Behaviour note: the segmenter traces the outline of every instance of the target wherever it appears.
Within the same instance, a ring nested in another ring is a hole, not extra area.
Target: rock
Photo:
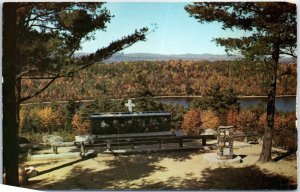
[[[50,144],[59,143],[63,142],[63,141],[62,137],[55,135],[46,135],[42,137],[43,144],[44,143]]]
[[[38,175],[38,171],[32,166],[25,168],[25,170],[27,174],[28,178],[34,177]]]
[[[217,135],[217,131],[214,130],[210,128],[203,130],[200,135]]]

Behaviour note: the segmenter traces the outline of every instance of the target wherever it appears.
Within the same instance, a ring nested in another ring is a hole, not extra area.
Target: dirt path
[[[275,163],[268,163],[262,164],[257,162],[261,149],[261,145],[252,145],[252,146],[235,150],[235,154],[243,156],[242,163],[237,164],[223,165],[207,162],[203,157],[204,153],[200,152],[180,152],[149,154],[123,155],[116,156],[100,154],[96,157],[88,160],[74,159],[54,161],[33,161],[24,163],[26,166],[31,165],[35,166],[43,174],[30,179],[30,184],[23,187],[37,189],[63,190],[80,189],[84,190],[91,189],[155,189],[159,190],[172,189],[187,189],[189,190],[210,189],[294,189],[297,185],[297,164],[296,155],[288,157]],[[274,158],[284,151],[274,149]]]

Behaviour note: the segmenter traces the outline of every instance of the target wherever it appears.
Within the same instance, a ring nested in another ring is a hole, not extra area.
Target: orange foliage
[[[202,123],[201,120],[201,115],[199,110],[195,109],[191,109],[184,115],[182,124],[182,128],[185,133],[189,135],[199,135],[201,131],[200,128]]]
[[[273,138],[273,145],[277,147],[281,147],[287,149],[291,149],[293,150],[297,148],[297,134],[296,121],[296,117],[294,113],[289,113],[284,115],[282,114],[276,114],[275,117],[274,121]],[[260,126],[262,130],[263,128],[266,124],[266,113],[264,113],[259,119],[259,126]]]
[[[238,116],[237,117],[237,126],[238,130],[241,130],[246,132],[256,130],[257,126],[257,121],[255,113],[252,112],[252,111],[245,109],[246,110],[241,110]]]
[[[88,121],[84,120],[80,117],[80,113],[79,115],[78,113],[74,115],[72,119],[72,124],[75,129],[75,133],[78,134],[87,134],[89,132],[90,128],[90,123]]]
[[[238,117],[239,113],[237,110],[229,110],[227,114],[227,125],[237,126],[238,122],[236,121],[238,121]]]

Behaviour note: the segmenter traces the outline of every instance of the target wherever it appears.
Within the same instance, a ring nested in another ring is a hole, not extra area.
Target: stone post
[[[233,126],[219,126],[217,136],[218,153],[218,158],[221,160],[225,160],[234,158],[233,157]]]

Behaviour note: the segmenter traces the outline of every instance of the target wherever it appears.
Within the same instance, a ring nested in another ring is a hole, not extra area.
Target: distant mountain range
[[[166,55],[162,54],[142,53],[132,53],[128,54],[116,53],[110,58],[105,62],[109,63],[111,62],[132,61],[151,61],[180,60],[206,60],[210,61],[225,60],[232,60],[237,58],[241,58],[242,57],[230,56],[229,56],[225,54],[221,55],[215,54],[177,54]],[[79,57],[90,54],[88,53],[77,53],[76,55],[75,53],[75,57]],[[292,62],[292,58],[282,58],[282,62]]]

